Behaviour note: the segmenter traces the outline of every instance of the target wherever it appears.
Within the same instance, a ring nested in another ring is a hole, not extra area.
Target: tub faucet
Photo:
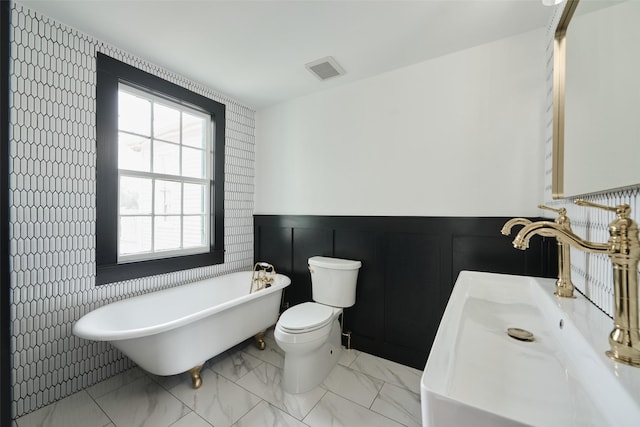
[[[276,272],[274,266],[268,263],[264,262],[257,262],[254,266],[249,293],[255,292],[271,286],[275,281],[276,276]]]
[[[607,243],[596,243],[584,240],[562,225],[554,222],[544,221],[532,223],[523,227],[514,240],[512,245],[519,249],[526,249],[532,235],[555,236],[558,240],[589,253],[605,254],[610,257],[613,269],[614,293],[614,328],[609,336],[610,349],[605,353],[611,358],[619,362],[634,366],[640,366],[640,330],[638,304],[638,265],[640,258],[640,241],[638,235],[638,224],[629,217],[631,210],[629,205],[623,204],[613,207],[601,205],[581,200],[575,200],[576,205],[594,207],[617,213],[617,218],[608,225],[610,237]]]

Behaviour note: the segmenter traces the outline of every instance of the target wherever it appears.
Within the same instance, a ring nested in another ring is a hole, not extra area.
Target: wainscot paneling
[[[344,312],[344,329],[352,332],[351,347],[394,361],[420,369],[424,367],[442,315],[459,272],[463,270],[474,270],[555,278],[557,274],[557,251],[555,239],[534,237],[528,250],[522,251],[512,248],[513,235],[506,238],[499,233],[508,217],[368,217],[285,215],[254,215],[254,246],[255,260],[273,263],[277,271],[291,277],[293,283],[285,290],[284,307],[311,300],[311,284],[307,266],[307,258],[317,255],[359,260],[364,264],[359,272],[356,304]]]

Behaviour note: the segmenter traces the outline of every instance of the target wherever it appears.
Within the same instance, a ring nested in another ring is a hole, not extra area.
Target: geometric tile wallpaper
[[[14,2],[11,17],[10,106],[10,242],[13,400],[12,411],[18,417],[127,369],[132,363],[108,344],[82,340],[71,335],[72,324],[84,314],[109,302],[150,291],[174,286],[227,272],[250,269],[253,261],[254,111],[230,99],[46,17]],[[226,105],[225,190],[225,264],[95,287],[95,207],[96,127],[95,108],[96,52],[103,53]]]
[[[545,151],[546,155],[545,196],[546,204],[557,208],[565,207],[574,232],[578,235],[594,242],[605,242],[609,239],[608,224],[616,218],[614,214],[598,209],[578,206],[573,203],[573,199],[552,200],[552,193],[551,174],[552,170],[553,80],[553,54],[555,31],[566,3],[557,7],[547,29],[547,44],[546,48],[547,66],[546,71],[547,89],[547,121]],[[571,266],[572,280],[578,289],[597,306],[612,318],[614,313],[613,282],[612,264],[608,256],[599,254],[588,254],[577,249],[571,248]],[[631,216],[636,222],[640,222],[640,187],[635,187],[624,190],[582,197],[587,200],[598,204],[614,206],[621,204],[629,204],[631,208]],[[550,212],[545,211],[548,216]]]

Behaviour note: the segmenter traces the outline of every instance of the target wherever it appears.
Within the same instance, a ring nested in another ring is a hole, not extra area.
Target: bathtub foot
[[[188,371],[190,373],[192,381],[193,387],[195,389],[197,389],[201,387],[202,383],[202,379],[200,375],[200,372],[203,367],[202,365],[198,365]]]
[[[254,337],[256,347],[260,350],[264,350],[266,347],[266,343],[264,339],[264,336],[266,331],[262,331],[257,334]]]

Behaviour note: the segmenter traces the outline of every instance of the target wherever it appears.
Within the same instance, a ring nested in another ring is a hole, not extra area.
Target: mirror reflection
[[[558,52],[558,43],[564,49],[564,62],[556,71],[564,71],[564,81],[554,81],[554,85],[564,83],[564,99],[553,99],[561,104],[564,100],[564,117],[555,115],[554,143],[565,144],[554,152],[555,173],[565,177],[554,190],[556,196],[574,196],[600,192],[637,185],[640,181],[640,37],[640,1],[606,1],[582,0],[569,2],[565,9],[566,21],[561,20],[556,36],[556,54],[563,52]],[[566,32],[563,40],[559,40],[563,24]],[[572,17],[570,8],[575,8]]]

